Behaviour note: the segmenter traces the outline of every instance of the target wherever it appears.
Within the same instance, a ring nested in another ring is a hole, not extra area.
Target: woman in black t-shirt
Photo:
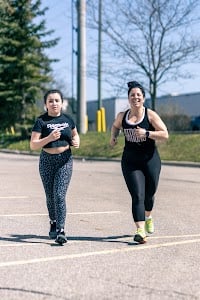
[[[49,90],[44,97],[44,101],[47,112],[38,117],[32,129],[32,133],[30,143],[31,150],[36,150],[41,149],[39,165],[39,170],[46,196],[46,200],[50,221],[50,226],[49,237],[57,242],[57,243],[62,244],[67,242],[67,238],[64,231],[66,216],[66,201],[65,199],[67,191],[72,175],[73,161],[71,153],[71,145],[79,149],[80,139],[75,124],[71,117],[62,113],[63,98],[62,93],[58,90]]]
[[[152,216],[152,211],[154,203],[154,196],[156,192],[158,184],[161,167],[161,161],[154,141],[160,141],[168,139],[168,132],[165,125],[159,116],[155,111],[148,109],[144,106],[145,98],[145,92],[142,86],[136,81],[128,82],[128,97],[130,108],[126,111],[118,114],[112,126],[110,144],[113,148],[117,142],[117,137],[121,129],[123,131],[125,138],[125,144],[121,163],[123,175],[128,189],[132,198],[132,215],[137,229],[134,236],[134,241],[141,243],[146,243],[146,233],[154,233],[154,226]]]

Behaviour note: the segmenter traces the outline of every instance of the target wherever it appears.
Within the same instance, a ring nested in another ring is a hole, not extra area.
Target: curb
[[[200,163],[196,162],[182,161],[163,161],[162,159],[162,165],[174,166],[191,167],[200,168]],[[119,162],[122,160],[119,158],[117,158],[91,157],[73,156],[73,158],[77,160],[88,161],[106,161]],[[16,154],[21,155],[38,156],[41,154],[37,152],[22,151],[16,150],[0,149],[0,153]]]

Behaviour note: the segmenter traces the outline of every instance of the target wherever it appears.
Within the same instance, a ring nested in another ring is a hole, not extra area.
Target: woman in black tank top
[[[163,141],[168,139],[168,131],[164,123],[156,112],[144,106],[145,98],[145,92],[142,86],[136,81],[128,82],[128,98],[130,107],[127,111],[119,113],[112,125],[110,143],[111,147],[115,146],[117,142],[117,138],[121,129],[124,132],[125,142],[121,163],[122,171],[127,187],[132,199],[132,214],[136,227],[136,231],[134,237],[134,241],[140,243],[146,243],[146,233],[154,233],[154,227],[152,213],[154,202],[154,198],[158,185],[161,167],[161,162],[155,141]]]

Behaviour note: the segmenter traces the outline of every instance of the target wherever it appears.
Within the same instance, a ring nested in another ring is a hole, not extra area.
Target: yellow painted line
[[[16,261],[4,262],[0,263],[0,267],[4,267],[15,266],[31,264],[37,263],[41,263],[54,261],[72,259],[88,257],[93,256],[106,255],[110,255],[119,253],[131,252],[144,250],[148,249],[152,249],[165,247],[176,246],[186,244],[199,243],[200,239],[195,239],[193,240],[181,241],[164,243],[155,245],[134,245],[131,247],[124,248],[120,249],[104,250],[100,251],[88,252],[76,254],[71,254],[60,256],[47,257],[41,258],[37,258],[33,259]]]
[[[96,214],[94,215],[101,214],[118,214],[122,212],[118,211],[102,211],[100,212],[82,212],[66,213],[69,215],[92,215]],[[37,214],[0,214],[0,217],[26,217],[43,216],[47,216],[49,215],[45,213],[43,214],[35,213]]]

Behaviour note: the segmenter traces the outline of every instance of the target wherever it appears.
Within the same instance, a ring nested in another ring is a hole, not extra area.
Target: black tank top
[[[146,130],[155,131],[155,129],[149,121],[147,112],[147,108],[145,106],[144,114],[142,118],[139,122],[133,124],[133,123],[129,122],[128,117],[130,113],[130,109],[126,111],[122,120],[122,125],[123,131],[125,138],[125,142],[124,151],[131,152],[131,155],[140,160],[141,159],[148,159],[153,155],[154,151],[156,148],[155,141],[149,138],[143,137],[144,138],[139,138],[135,136],[135,128],[140,127],[146,129]]]

